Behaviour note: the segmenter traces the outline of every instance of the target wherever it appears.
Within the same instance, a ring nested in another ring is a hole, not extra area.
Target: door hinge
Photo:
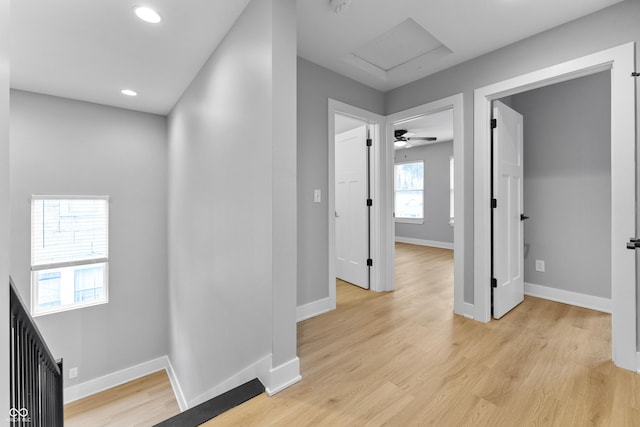
[[[497,126],[497,119],[493,118],[495,119],[491,119],[490,123],[491,129],[495,129]]]
[[[367,147],[371,147],[372,145],[372,140],[371,138],[367,138],[366,141],[366,145]]]
[[[373,261],[370,257],[366,262],[367,262],[367,266],[371,267],[372,265],[373,267]]]
[[[491,207],[495,209],[496,207],[497,209],[497,199],[493,198],[491,201]]]
[[[640,76],[640,72],[632,72],[631,75],[633,77],[638,77]]]
[[[493,288],[497,288],[497,280],[496,278],[492,278],[491,281],[491,287]]]
[[[372,199],[367,199],[366,201],[366,205],[369,207],[370,207],[374,204],[373,203]]]

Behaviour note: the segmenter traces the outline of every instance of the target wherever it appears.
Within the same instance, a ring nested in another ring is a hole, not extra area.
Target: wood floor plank
[[[65,405],[65,426],[70,427],[103,426],[150,426],[162,421],[180,412],[167,373],[163,370],[144,377]]]

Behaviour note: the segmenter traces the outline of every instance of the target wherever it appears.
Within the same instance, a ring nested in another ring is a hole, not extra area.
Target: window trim
[[[104,195],[32,195],[30,199],[31,212],[30,215],[30,234],[31,238],[30,245],[31,256],[33,257],[33,242],[32,238],[33,232],[33,202],[44,200],[102,200],[106,201],[106,213],[105,218],[107,229],[107,236],[106,257],[79,260],[75,261],[66,261],[57,263],[39,264],[35,267],[30,261],[30,277],[31,311],[32,317],[36,317],[78,309],[93,306],[105,304],[109,303],[109,267],[110,261],[109,251],[110,229],[110,196]],[[36,283],[36,279],[38,272],[49,270],[84,266],[87,265],[104,265],[104,299],[94,301],[73,303],[62,306],[54,306],[44,309],[38,306],[39,295]]]
[[[424,224],[425,218],[425,176],[424,172],[425,164],[424,160],[420,159],[414,160],[407,160],[395,162],[394,163],[393,198],[394,214],[393,213],[395,223],[420,224]],[[395,201],[396,195],[398,191],[396,188],[396,166],[406,164],[411,164],[414,163],[421,163],[423,170],[423,184],[421,190],[406,190],[409,191],[422,191],[423,204],[422,209],[422,218],[416,218],[400,217],[396,216],[395,207]]]

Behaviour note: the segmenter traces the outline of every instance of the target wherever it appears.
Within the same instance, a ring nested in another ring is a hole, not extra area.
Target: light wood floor
[[[518,307],[500,320],[484,324],[453,315],[452,251],[397,243],[396,292],[379,295],[342,282],[337,285],[338,310],[298,323],[298,354],[301,359],[302,381],[270,398],[262,395],[208,422],[205,426],[408,426],[423,425],[446,426],[640,426],[640,375],[614,367],[611,361],[610,315],[530,297]]]
[[[155,373],[108,390],[65,405],[65,427],[128,426],[151,426],[180,413],[179,408],[165,370]]]

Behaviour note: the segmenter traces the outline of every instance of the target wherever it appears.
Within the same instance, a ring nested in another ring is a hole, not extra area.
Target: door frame
[[[382,199],[381,194],[379,175],[382,149],[384,145],[385,135],[383,131],[385,122],[384,116],[329,98],[328,103],[328,183],[327,194],[328,208],[327,213],[329,230],[328,249],[328,280],[329,310],[336,309],[336,285],[335,196],[335,114],[345,115],[362,121],[373,127],[371,137],[373,141],[369,172],[372,198],[374,201],[371,213],[370,229],[371,255],[373,262],[370,272],[369,288],[374,291],[386,291],[384,277],[388,274],[385,270],[385,264],[378,261],[383,259],[382,248],[384,248],[384,229],[380,219],[381,204],[375,202]]]
[[[387,223],[389,245],[386,252],[387,256],[387,270],[392,273],[387,279],[391,290],[395,289],[394,276],[395,268],[394,264],[395,242],[395,225],[393,216],[394,204],[394,165],[393,124],[398,121],[405,120],[446,110],[453,109],[454,192],[454,313],[469,317],[473,316],[464,303],[464,279],[465,229],[464,178],[465,174],[464,153],[464,95],[460,93],[396,113],[387,116],[386,131],[387,141],[383,166],[386,172],[385,181],[386,196],[385,200],[384,219]]]
[[[636,170],[635,133],[635,79],[629,75],[635,70],[635,43],[631,42],[480,88],[474,91],[474,302],[475,321],[489,322],[491,318],[490,270],[491,265],[490,252],[491,239],[490,210],[490,134],[491,102],[496,99],[606,70],[611,71],[611,120],[612,186],[612,218],[616,218],[612,225],[612,357],[615,365],[637,372],[636,301],[636,289],[635,268],[633,280],[619,278],[635,264],[636,256],[635,251],[626,250],[625,245],[629,238],[636,235],[636,215],[635,196],[630,200],[623,199],[624,189],[628,184],[615,171]],[[620,216],[617,212],[632,213]]]

